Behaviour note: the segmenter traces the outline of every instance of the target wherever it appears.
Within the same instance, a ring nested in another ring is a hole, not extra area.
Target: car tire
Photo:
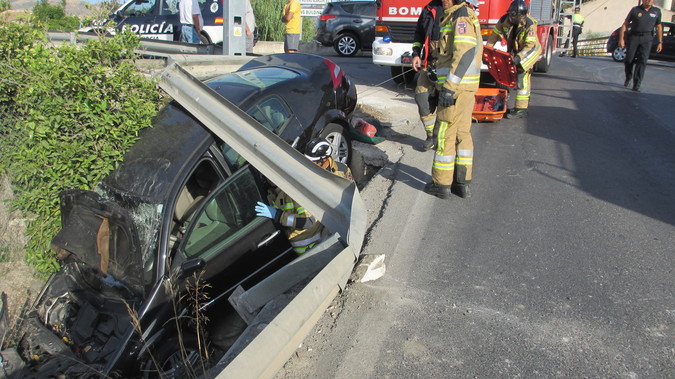
[[[319,136],[329,141],[333,146],[333,157],[335,160],[349,165],[352,157],[352,151],[351,138],[348,130],[337,124],[328,124],[322,131]]]
[[[200,39],[200,43],[205,45],[209,45],[212,43],[210,39],[207,35],[203,34],[201,34],[199,35]]]
[[[163,342],[152,351],[152,357],[148,354],[141,364],[141,374],[143,378],[178,378],[193,377],[202,373],[202,368],[209,366],[202,361],[206,359],[202,351],[200,351],[199,344],[196,336],[185,333],[182,338],[182,345],[177,337],[173,337]],[[189,367],[185,364],[188,363]]]
[[[338,55],[348,57],[353,56],[357,53],[360,48],[360,43],[358,37],[351,33],[344,33],[339,36],[334,42],[334,49]]]
[[[626,54],[626,48],[619,47],[617,46],[612,52],[612,59],[617,62],[622,62],[625,60]]]

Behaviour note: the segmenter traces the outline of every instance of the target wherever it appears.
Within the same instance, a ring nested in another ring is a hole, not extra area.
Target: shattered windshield
[[[98,193],[105,199],[116,203],[128,211],[136,228],[140,245],[142,265],[143,269],[143,284],[146,285],[153,281],[154,265],[157,259],[156,255],[163,210],[163,205],[144,202],[138,198],[114,192],[100,185],[94,190]],[[119,280],[126,283],[128,278],[116,278]]]

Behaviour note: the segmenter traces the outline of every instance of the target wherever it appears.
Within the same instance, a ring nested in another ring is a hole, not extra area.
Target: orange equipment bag
[[[507,107],[508,93],[506,89],[492,88],[479,88],[475,94],[475,103],[472,117],[479,122],[482,121],[499,121],[505,114]]]

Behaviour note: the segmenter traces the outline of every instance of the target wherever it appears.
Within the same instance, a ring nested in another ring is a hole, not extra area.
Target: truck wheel
[[[334,43],[334,50],[341,56],[354,56],[360,48],[360,44],[357,37],[350,33],[344,33],[337,38]]]
[[[417,72],[416,72],[409,67],[391,66],[391,73],[393,81],[397,84],[401,84],[406,83],[406,87],[414,88],[416,84],[416,76]]]
[[[551,62],[553,51],[553,36],[549,35],[546,48],[545,54],[543,58],[535,65],[535,71],[545,73],[549,70]]]
[[[625,60],[626,54],[626,48],[622,48],[617,46],[612,52],[612,59],[617,62],[622,62]]]

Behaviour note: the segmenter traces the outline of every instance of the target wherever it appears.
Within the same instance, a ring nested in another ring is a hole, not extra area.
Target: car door
[[[176,261],[182,264],[201,260],[200,266],[204,269],[201,279],[209,283],[212,287],[211,298],[231,291],[240,283],[246,288],[287,262],[292,251],[286,237],[271,219],[256,216],[255,206],[258,201],[267,202],[258,173],[248,164],[232,175],[205,199],[197,213],[193,216],[179,247]]]
[[[670,59],[675,59],[675,24],[667,23],[663,23],[663,43],[661,55]]]
[[[356,8],[357,14],[361,15],[362,21],[360,29],[360,33],[362,37],[362,48],[368,49],[372,49],[372,43],[375,38],[375,33],[376,13],[377,9],[376,2],[372,1],[358,4]]]
[[[179,30],[177,29],[178,19],[177,9],[174,11],[170,11],[170,4],[163,0],[133,0],[128,3],[119,13],[122,19],[118,27],[128,29],[144,38],[173,41]]]

